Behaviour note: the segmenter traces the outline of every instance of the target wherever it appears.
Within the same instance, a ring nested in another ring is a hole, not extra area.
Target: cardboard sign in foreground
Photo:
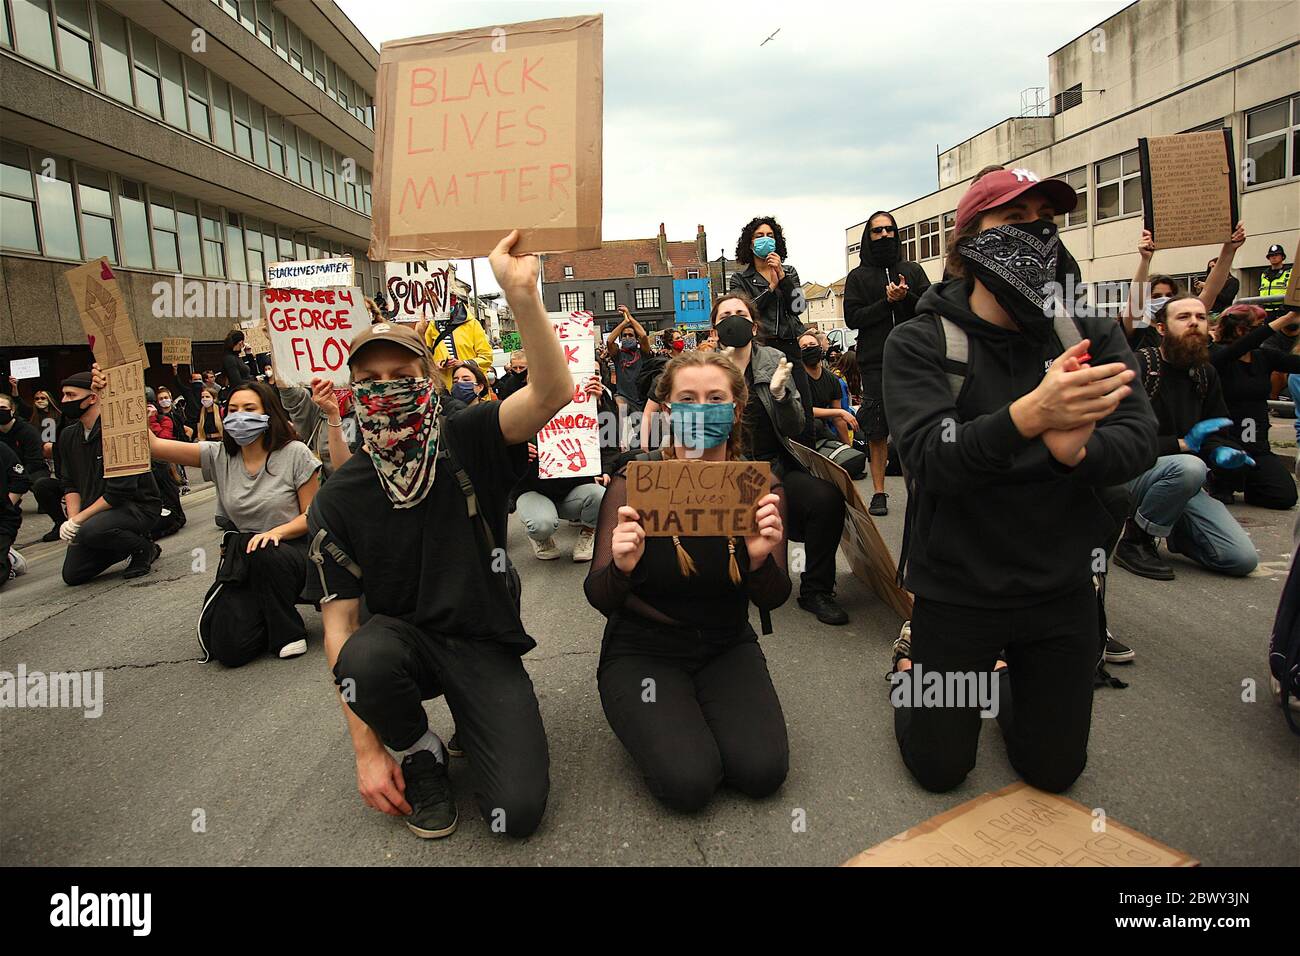
[[[190,365],[192,360],[192,340],[188,338],[166,337],[162,341],[162,364],[167,365]]]
[[[69,270],[65,274],[77,306],[80,318],[96,362],[104,369],[120,366],[133,361],[140,361],[144,369],[150,367],[143,345],[138,341],[116,278],[105,256]]]
[[[871,588],[882,601],[897,612],[903,620],[911,620],[913,601],[911,594],[896,584],[897,567],[888,547],[883,541],[852,480],[846,471],[826,457],[798,443],[790,441],[790,448],[795,457],[815,476],[831,482],[840,491],[846,502],[846,518],[841,540],[841,546],[856,577]]]
[[[1151,231],[1158,249],[1204,245],[1219,246],[1230,237],[1238,219],[1238,210],[1232,142],[1228,131],[1217,130],[1139,139],[1139,154],[1144,202],[1144,226]]]
[[[1106,817],[1100,830],[1101,820],[1079,802],[1041,791],[1020,782],[993,793],[987,793],[932,818],[848,860],[843,866],[866,867],[899,866],[976,867],[989,866],[1062,867],[1185,867],[1199,865],[1193,858]]]
[[[601,245],[603,82],[603,17],[594,15],[536,21],[383,42],[376,82],[376,123],[371,245],[367,255],[372,262],[484,257],[515,227],[522,233],[515,254],[591,249]]]
[[[100,394],[101,410],[100,416],[104,477],[109,478],[141,474],[150,470],[148,414],[142,365],[138,360],[127,364],[104,369],[108,384]]]
[[[670,460],[629,462],[626,471],[628,505],[638,511],[647,537],[747,536],[757,533],[755,517],[756,503],[769,492],[771,481],[770,465],[766,462],[731,461]]]

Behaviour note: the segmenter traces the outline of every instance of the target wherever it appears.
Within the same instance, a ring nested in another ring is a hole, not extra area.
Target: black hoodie
[[[969,309],[967,280],[953,279],[932,285],[919,304],[916,319],[897,328],[886,342],[883,387],[886,410],[909,484],[906,587],[926,599],[984,608],[1024,607],[1056,598],[1090,581],[1095,554],[1116,528],[1094,488],[1124,483],[1148,470],[1156,458],[1156,422],[1140,381],[1112,414],[1098,422],[1082,462],[1072,470],[1053,459],[1041,439],[1026,440],[1010,418],[1010,403],[1036,387],[1059,350],[1053,336],[1041,347],[1022,334],[983,321]],[[1121,362],[1137,369],[1119,324],[1108,318],[1076,319],[1081,334],[1090,340],[1091,365]],[[935,312],[948,318],[968,332],[969,354],[962,391],[954,407],[948,378],[943,333]]]
[[[871,254],[869,227],[871,219],[884,214],[894,223],[893,215],[879,210],[868,218],[861,245],[859,266],[850,272],[846,281],[844,296],[845,325],[859,331],[855,349],[859,365],[864,368],[881,368],[886,338],[895,326],[913,317],[919,300],[930,286],[928,276],[919,264],[899,258],[892,263],[876,264]],[[898,280],[900,274],[906,278],[909,292],[895,304],[887,300],[887,285]]]

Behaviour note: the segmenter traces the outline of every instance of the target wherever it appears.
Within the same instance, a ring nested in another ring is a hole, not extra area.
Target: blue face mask
[[[761,259],[766,257],[776,251],[776,242],[774,238],[770,236],[765,236],[754,239],[753,243],[753,250],[757,257]]]
[[[455,382],[452,387],[452,393],[453,397],[467,404],[471,402],[477,397],[476,388],[476,383],[472,382]]]
[[[242,447],[250,444],[265,433],[269,427],[269,416],[265,414],[258,414],[247,412],[231,412],[223,420],[223,429]]]
[[[695,449],[710,449],[725,443],[731,435],[735,412],[734,403],[691,404],[678,402],[671,405],[670,414],[672,431],[678,443],[685,447]]]

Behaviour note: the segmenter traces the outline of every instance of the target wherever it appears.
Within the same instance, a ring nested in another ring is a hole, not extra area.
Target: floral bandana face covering
[[[364,440],[365,449],[372,459],[383,489],[397,509],[411,508],[422,502],[434,483],[439,438],[437,416],[438,406],[431,379],[409,377],[385,382],[355,382],[352,387],[355,409]]]

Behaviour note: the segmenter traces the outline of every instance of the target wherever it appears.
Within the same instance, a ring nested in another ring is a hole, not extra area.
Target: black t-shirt
[[[431,634],[495,641],[517,646],[522,654],[535,645],[522,629],[508,589],[504,560],[489,554],[476,519],[469,518],[466,499],[446,458],[439,461],[433,486],[420,504],[408,509],[394,509],[380,484],[371,458],[362,450],[334,473],[314,500],[309,513],[310,537],[320,529],[363,570],[360,581],[324,553],[324,571],[327,593],[346,599],[364,595],[369,612],[401,618]],[[506,446],[499,428],[500,402],[485,402],[448,416],[441,441],[448,442],[473,484],[481,510],[499,547],[505,547],[508,495],[526,463],[526,445]]]
[[[839,379],[823,366],[821,375],[818,379],[808,375],[813,407],[818,408],[830,408],[842,398]]]

